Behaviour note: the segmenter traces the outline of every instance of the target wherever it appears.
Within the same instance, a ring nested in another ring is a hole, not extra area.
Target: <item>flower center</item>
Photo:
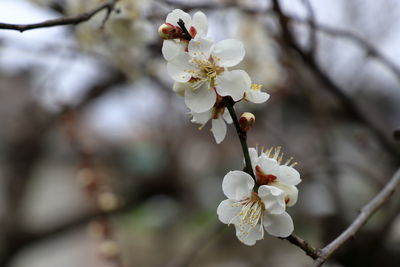
[[[207,89],[212,89],[215,85],[215,81],[216,77],[224,71],[224,67],[220,67],[216,64],[218,60],[213,60],[215,59],[211,56],[210,55],[209,59],[195,58],[192,59],[192,63],[197,67],[197,70],[192,73],[191,72],[192,76],[196,81],[196,82],[203,81],[201,82],[208,81],[209,83],[209,88]]]
[[[248,235],[254,227],[255,228],[260,222],[260,232],[262,232],[262,237],[264,234],[263,221],[263,215],[265,211],[265,207],[263,203],[257,193],[253,192],[252,193],[251,197],[246,199],[239,202],[242,206],[242,208],[238,215],[240,221],[238,225],[237,224],[239,235]]]

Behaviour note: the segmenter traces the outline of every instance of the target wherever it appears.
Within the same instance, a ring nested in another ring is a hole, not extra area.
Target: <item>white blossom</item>
[[[251,83],[250,78],[246,72],[242,70],[234,70],[230,71],[226,68],[234,66],[241,62],[245,54],[244,47],[240,41],[233,39],[229,39],[221,41],[215,44],[209,39],[198,37],[190,41],[188,47],[188,52],[181,52],[172,59],[168,61],[167,68],[169,75],[179,84],[174,86],[176,88],[182,88],[184,92],[185,103],[192,112],[198,113],[202,113],[211,109],[214,105],[218,96],[230,96],[235,101],[239,101],[244,97],[244,93],[250,89]]]
[[[237,238],[246,245],[254,245],[256,242],[264,237],[264,229],[270,234],[277,237],[287,237],[292,233],[294,228],[292,220],[290,216],[285,210],[285,203],[283,191],[276,187],[265,185],[260,186],[257,193],[252,190],[255,184],[251,176],[244,172],[240,171],[231,171],[223,178],[222,188],[224,193],[228,199],[222,201],[216,210],[220,221],[226,224],[235,224]]]
[[[256,148],[249,148],[249,152],[253,169],[256,179],[258,185],[267,185],[276,187],[282,190],[285,195],[285,201],[287,206],[293,206],[297,202],[298,194],[297,186],[301,181],[299,172],[292,167],[297,163],[290,164],[291,159],[287,160],[284,164],[281,164],[283,155],[280,151],[280,147],[276,148],[272,148],[258,155]]]
[[[191,122],[202,125],[198,128],[201,130],[210,119],[212,120],[211,125],[212,123],[211,131],[217,144],[220,144],[224,139],[226,135],[227,129],[226,123],[230,124],[232,123],[232,119],[227,109],[228,108],[222,108],[214,107],[206,112],[200,113],[196,113],[192,112],[192,118]]]

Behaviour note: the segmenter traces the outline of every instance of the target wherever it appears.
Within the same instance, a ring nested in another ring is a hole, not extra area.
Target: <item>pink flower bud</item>
[[[242,131],[246,132],[251,128],[255,121],[255,117],[254,114],[248,112],[244,112],[241,116],[239,120],[240,128]]]
[[[167,23],[165,23],[161,25],[158,30],[160,37],[165,40],[182,38],[182,31],[180,27],[172,25],[173,24]]]

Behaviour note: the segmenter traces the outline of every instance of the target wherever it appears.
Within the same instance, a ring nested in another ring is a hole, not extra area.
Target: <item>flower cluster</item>
[[[184,101],[192,116],[191,122],[201,125],[200,130],[211,119],[212,132],[217,143],[223,142],[227,129],[226,123],[231,124],[232,120],[228,108],[233,108],[233,104],[243,100],[258,104],[268,100],[269,94],[261,91],[261,85],[252,84],[250,77],[244,70],[230,69],[242,61],[245,55],[244,45],[239,41],[232,38],[215,43],[206,37],[208,28],[206,16],[201,12],[195,13],[193,17],[181,10],[177,9],[168,14],[166,22],[159,27],[159,34],[164,41],[162,51],[164,57],[167,61],[167,69],[169,74],[175,82],[173,88],[175,93],[184,97]],[[256,241],[262,239],[265,231],[274,236],[281,237],[287,237],[293,232],[294,226],[290,216],[285,209],[297,203],[298,191],[296,186],[301,182],[300,175],[293,167],[296,163],[291,163],[291,159],[282,162],[283,155],[279,147],[259,152],[254,147],[248,150],[253,177],[248,173],[241,171],[231,171],[225,175],[222,185],[223,192],[228,199],[221,202],[217,209],[217,213],[221,222],[234,225],[238,239],[246,245],[254,245]],[[253,126],[255,119],[253,114],[245,112],[235,124],[240,138]]]
[[[301,182],[300,175],[293,167],[296,163],[290,164],[290,159],[281,165],[283,156],[279,148],[272,148],[258,155],[257,149],[251,148],[249,150],[253,171],[256,177],[255,182],[250,175],[242,171],[231,171],[224,177],[223,184],[223,191],[228,199],[221,202],[217,210],[217,213],[221,222],[235,225],[237,237],[246,245],[253,245],[264,236],[264,229],[271,235],[279,237],[287,237],[292,233],[294,228],[292,219],[289,214],[285,211],[286,207],[293,206],[297,201],[298,190],[295,186]],[[253,188],[257,185],[258,191],[254,193]]]
[[[245,55],[244,45],[239,41],[234,39],[223,40],[216,43],[206,37],[208,28],[206,16],[201,12],[194,13],[193,17],[179,9],[175,9],[168,15],[164,24],[159,27],[159,34],[164,40],[162,51],[164,57],[167,61],[167,71],[175,82],[173,88],[174,92],[184,97],[184,101],[192,116],[191,122],[199,124],[201,130],[210,119],[212,123],[212,132],[217,143],[223,142],[227,128],[225,122],[231,123],[231,119],[226,109],[226,99],[230,98],[235,102],[246,100],[255,103],[263,103],[269,98],[269,94],[261,91],[261,85],[252,84],[250,77],[244,70],[229,70],[242,61]]]

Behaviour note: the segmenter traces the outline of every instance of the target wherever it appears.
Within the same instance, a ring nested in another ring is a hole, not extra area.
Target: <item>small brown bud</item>
[[[248,112],[244,112],[241,116],[239,120],[240,128],[242,131],[246,132],[251,128],[255,121],[255,117],[254,114]]]

